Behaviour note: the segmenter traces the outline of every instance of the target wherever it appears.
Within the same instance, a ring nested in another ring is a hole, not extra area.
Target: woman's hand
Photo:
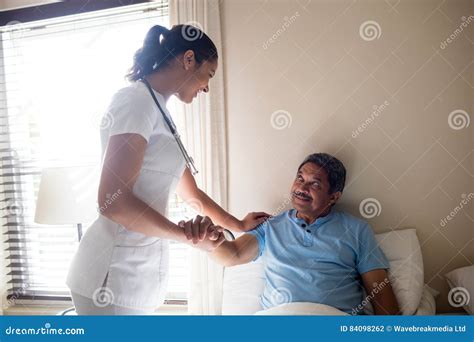
[[[248,214],[240,221],[239,228],[240,231],[245,232],[249,231],[255,228],[272,216],[264,212],[252,212]]]
[[[207,217],[203,217],[199,216],[192,220],[186,222],[181,220],[178,225],[185,229],[185,233],[188,239],[188,240],[192,240],[192,246],[206,252],[211,252],[222,244],[226,240],[222,232],[223,228],[219,226],[213,225],[211,220]],[[205,229],[204,234],[200,235],[203,229]]]
[[[188,221],[180,221],[177,225],[183,228],[187,239],[192,240],[193,244],[197,244],[198,242],[203,241],[206,237],[208,230],[213,224],[212,220],[209,217],[197,215],[195,218]]]

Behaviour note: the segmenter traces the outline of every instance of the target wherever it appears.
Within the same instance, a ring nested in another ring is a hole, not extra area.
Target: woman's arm
[[[261,212],[249,213],[243,220],[239,220],[226,211],[215,202],[205,193],[199,189],[191,172],[186,168],[177,188],[178,195],[185,201],[197,209],[202,210],[202,214],[208,216],[213,220],[214,224],[239,232],[244,232],[252,229],[266,220],[271,215]]]
[[[141,233],[148,236],[153,236],[189,244],[191,242],[186,238],[184,230],[169,220],[133,194],[132,190],[141,169],[147,142],[140,134],[128,134],[112,135],[109,140],[104,159],[99,189],[98,200],[102,215],[122,225],[129,230]],[[200,220],[195,220],[191,229],[199,231]]]

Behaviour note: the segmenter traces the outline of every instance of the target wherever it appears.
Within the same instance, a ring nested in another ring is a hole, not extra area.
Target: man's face
[[[310,216],[317,216],[325,212],[330,206],[338,200],[342,193],[340,192],[336,192],[330,195],[330,185],[328,180],[328,176],[325,170],[318,165],[310,162],[308,162],[301,167],[297,174],[291,189],[292,201],[293,206],[299,213]]]

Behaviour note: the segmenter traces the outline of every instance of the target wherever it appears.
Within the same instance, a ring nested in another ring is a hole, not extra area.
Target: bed
[[[408,315],[435,315],[436,311],[435,298],[436,292],[424,284],[423,263],[420,246],[415,229],[408,228],[375,235],[379,245],[390,262],[389,278],[403,314]],[[290,303],[266,310],[262,310],[259,299],[264,287],[264,273],[262,261],[256,261],[248,264],[225,268],[224,273],[222,315],[346,315],[346,313],[326,305],[314,303]],[[372,307],[368,304],[364,309],[365,314],[371,314]]]

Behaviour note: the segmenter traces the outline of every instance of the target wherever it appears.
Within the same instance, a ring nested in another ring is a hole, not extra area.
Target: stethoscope
[[[186,166],[194,176],[199,172],[195,166],[193,158],[188,154],[181,140],[180,136],[172,119],[168,117],[165,113],[156,97],[152,88],[148,81],[144,78],[139,79],[145,84],[148,90],[161,113],[175,140],[186,162]],[[227,241],[231,241],[235,240],[235,237],[231,231],[227,229],[223,228],[222,234],[223,232],[224,237]]]
[[[146,79],[142,78],[141,80],[147,87],[154,101],[159,109],[165,120],[181,151],[185,160],[187,168],[188,168],[194,176],[199,172],[195,166],[193,158],[188,154],[183,144],[177,131],[174,123],[171,118],[166,115],[158,101],[150,84]]]

